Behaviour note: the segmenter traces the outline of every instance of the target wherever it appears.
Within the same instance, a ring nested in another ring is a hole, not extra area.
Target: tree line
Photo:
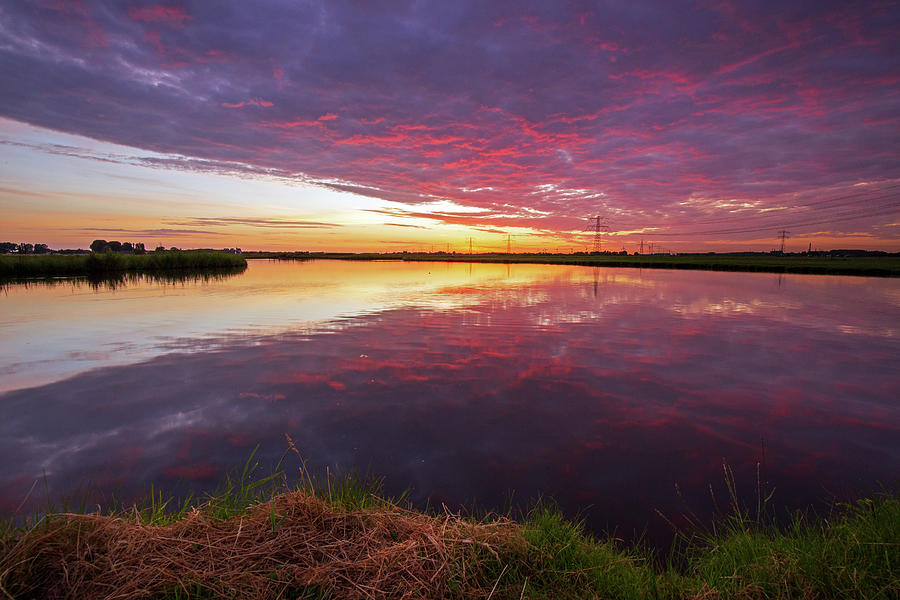
[[[100,253],[108,251],[121,253],[142,254],[146,252],[145,248],[143,243],[137,243],[100,240],[94,240],[90,246],[91,252]],[[0,242],[0,254],[47,254],[54,252],[45,243],[26,243]],[[166,250],[162,247],[158,247],[157,251]],[[59,251],[62,252],[72,252],[70,251]]]
[[[0,253],[5,254],[46,254],[50,252],[50,250],[47,244],[39,243],[34,244],[26,243],[0,242]]]
[[[146,251],[143,243],[137,243],[113,241],[109,241],[98,239],[89,244],[91,251],[95,253],[100,253],[109,251],[113,252],[137,254],[144,254]],[[158,251],[163,248],[157,248]]]
[[[26,243],[0,242],[0,254],[16,254],[20,255],[31,254],[85,254],[86,250],[51,250],[46,243]],[[143,243],[122,242],[115,240],[110,241],[98,239],[92,242],[89,246],[92,253],[114,252],[114,253],[139,255],[148,252]],[[221,250],[214,250],[210,249],[204,251],[222,251],[232,254],[241,254],[241,248],[225,248]],[[161,245],[155,248],[154,252],[166,252],[167,248]],[[172,245],[167,251],[178,251],[181,249]]]

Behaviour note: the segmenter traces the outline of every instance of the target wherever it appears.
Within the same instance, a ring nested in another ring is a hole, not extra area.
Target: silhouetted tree
[[[47,244],[39,243],[34,245],[34,253],[37,254],[45,254],[49,252],[49,249]]]
[[[18,246],[16,243],[8,242],[2,242],[0,245],[0,253],[11,253],[17,251]]]
[[[29,243],[20,243],[18,246],[18,250],[19,254],[28,254],[33,253],[34,249],[33,245]]]
[[[121,251],[130,253],[133,252],[134,248],[132,243],[130,242],[123,242],[121,246]]]
[[[122,246],[121,242],[113,240],[108,242],[108,249],[114,252],[121,252],[122,250]]]
[[[98,239],[93,241],[90,245],[91,252],[99,253],[104,252],[108,247],[108,243],[106,240],[102,240]]]

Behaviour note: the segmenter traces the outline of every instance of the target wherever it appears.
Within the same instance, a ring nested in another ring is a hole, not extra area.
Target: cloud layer
[[[442,200],[485,210],[457,217],[468,224],[485,227],[528,227],[548,231],[577,231],[590,213],[609,216],[613,230],[730,238],[767,237],[781,227],[897,238],[900,164],[900,6],[895,2],[706,2],[365,2],[171,2],[167,3],[34,0],[0,7],[0,115],[36,125],[177,156],[185,168],[246,169],[250,176],[265,172],[413,205]]]

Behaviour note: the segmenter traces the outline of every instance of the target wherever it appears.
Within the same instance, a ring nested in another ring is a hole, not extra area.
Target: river
[[[596,532],[614,529],[626,538],[643,531],[654,542],[687,512],[706,518],[725,500],[723,464],[733,471],[739,497],[752,506],[757,485],[776,490],[771,501],[783,511],[849,498],[898,483],[900,458],[900,279],[601,268],[556,265],[256,260],[240,275],[168,283],[138,279],[108,286],[75,281],[6,285],[0,295],[2,339],[0,350],[0,514],[20,513],[62,496],[114,492],[126,499],[154,488],[177,494],[210,490],[254,452],[264,468],[284,457],[289,434],[313,470],[343,473],[353,469],[383,476],[389,495],[407,490],[414,504],[504,510],[544,494]],[[282,465],[294,475],[299,465],[291,454]]]

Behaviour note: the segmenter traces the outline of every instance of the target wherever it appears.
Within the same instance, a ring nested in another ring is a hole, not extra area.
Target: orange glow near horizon
[[[587,217],[558,220],[568,228],[553,231],[530,224],[527,212],[518,211],[505,218],[447,200],[433,200],[412,206],[334,189],[271,178],[154,168],[122,160],[107,162],[97,157],[135,155],[136,150],[0,119],[0,135],[19,144],[6,153],[8,177],[0,189],[4,241],[48,244],[52,249],[87,248],[94,239],[142,242],[146,247],[213,248],[239,247],[245,250],[365,252],[506,252],[572,252],[592,250],[595,237]],[[771,235],[754,235],[743,239],[654,237],[654,231],[617,233],[614,228],[601,235],[602,250],[636,252],[644,241],[644,252],[765,251],[778,247],[774,226]],[[890,251],[900,250],[897,239],[881,239],[867,232],[839,237],[824,232],[794,235],[785,246],[788,251],[850,247]],[[48,150],[51,144],[77,149],[65,154]]]

